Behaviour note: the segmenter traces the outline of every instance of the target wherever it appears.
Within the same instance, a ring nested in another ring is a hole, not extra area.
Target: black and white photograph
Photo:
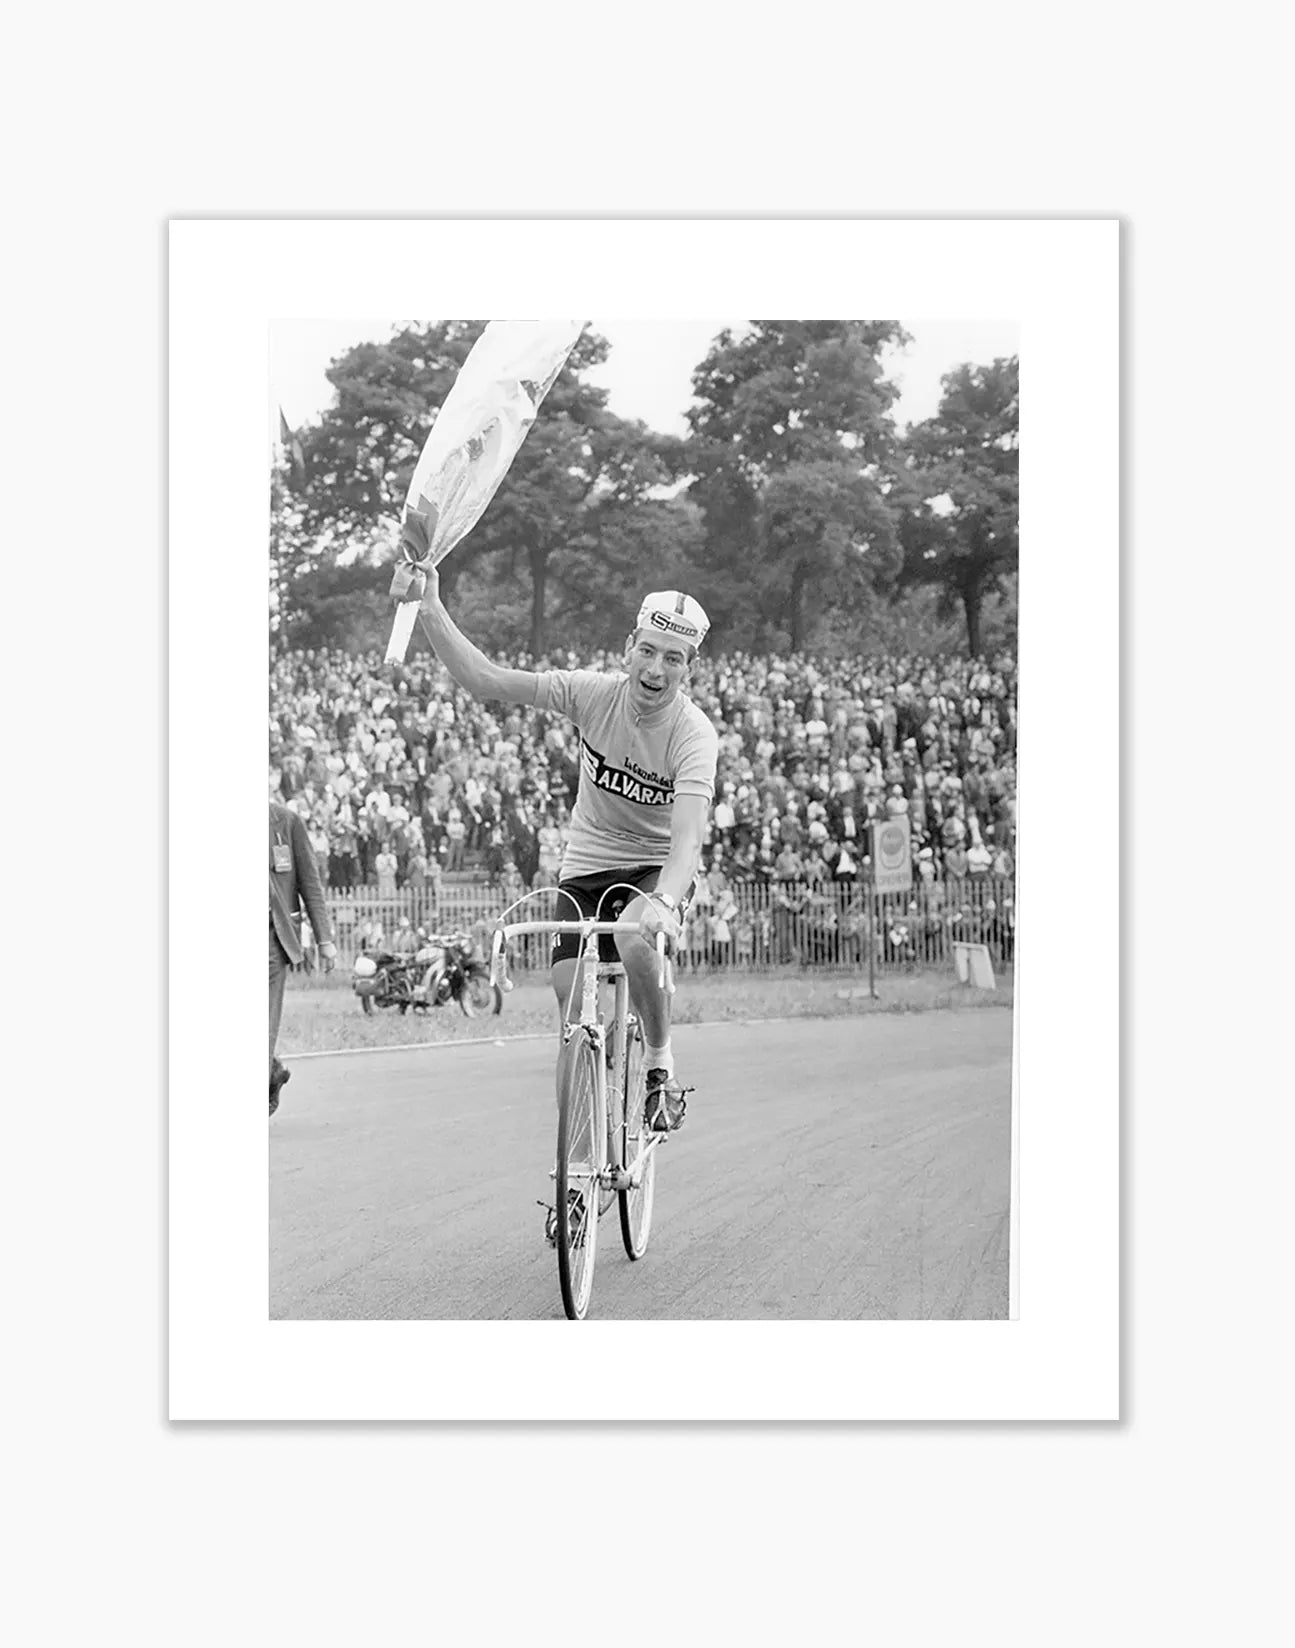
[[[1286,604],[1280,489],[1290,450],[1282,14],[1099,6],[1080,15],[1021,4],[738,17],[722,8],[329,11],[29,8],[15,32],[8,372],[12,839],[41,845],[13,862],[7,1191],[12,1640],[61,1648],[125,1633],[142,1647],[564,1642],[586,1617],[622,1639],[1026,1648],[1267,1643],[1286,1613],[1279,1471],[1288,1112],[1278,889],[1227,853],[1256,773],[1247,837],[1268,844]],[[261,973],[259,886],[268,847],[270,971]]]
[[[270,1317],[282,1319],[999,1320],[1011,1315],[1011,1124],[1016,905],[1019,507],[1019,329],[1014,320],[909,319],[276,321],[269,337]]]
[[[230,943],[248,951],[262,787],[269,787],[269,993],[237,968],[209,1004],[173,996],[174,1042],[205,1048],[185,1082],[269,1091],[213,1133],[199,1103],[172,1103],[171,1402],[176,1417],[423,1418],[1003,1417],[1100,1412],[1117,1397],[1115,1151],[1079,1057],[1060,1060],[1066,1001],[1031,985],[1097,942],[1073,917],[1075,880],[1046,845],[1069,804],[1066,722],[1079,711],[1063,660],[1081,600],[1062,577],[1067,553],[1086,558],[1094,591],[1117,555],[1118,224],[550,222],[178,223],[171,225],[172,613],[203,610],[204,642],[175,654],[173,792],[190,794],[214,739],[233,752],[221,776],[238,803]],[[1114,689],[1113,628],[1100,612],[1085,633],[1087,723]],[[242,666],[213,698],[201,662],[214,636]],[[1083,419],[1087,509],[1071,507],[1068,459]],[[1104,1057],[1114,1022],[1095,1008],[1085,1052]],[[213,493],[212,453],[230,458]]]

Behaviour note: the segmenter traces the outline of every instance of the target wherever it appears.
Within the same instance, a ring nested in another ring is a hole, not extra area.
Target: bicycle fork
[[[640,1188],[652,1151],[667,1141],[669,1135],[642,1133],[634,1159],[627,1164],[620,1159],[620,1119],[614,1097],[623,1091],[627,1047],[617,1047],[615,1034],[609,1048],[604,1026],[578,1023],[568,1027],[566,1038],[580,1033],[586,1036],[593,1051],[596,1087],[595,1113],[602,1117],[602,1138],[591,1141],[593,1159],[603,1165],[570,1176],[589,1180],[603,1192],[624,1192]],[[548,1172],[550,1180],[556,1180],[556,1166]],[[618,989],[626,988],[623,978],[618,983]],[[632,1018],[627,1021],[627,1031],[633,1028]],[[540,1201],[537,1205],[549,1208],[549,1204]]]

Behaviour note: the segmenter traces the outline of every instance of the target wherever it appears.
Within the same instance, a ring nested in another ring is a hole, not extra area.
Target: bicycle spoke
[[[560,1056],[558,1078],[559,1102],[558,1152],[556,1190],[559,1275],[564,1308],[569,1318],[580,1319],[585,1315],[591,1292],[596,1245],[598,1187],[595,1172],[597,1150],[596,1099],[593,1053],[584,1038],[578,1035],[569,1039]]]
[[[635,1260],[642,1257],[648,1245],[654,1200],[656,1146],[647,1149],[641,1164],[641,1175],[639,1185],[619,1193],[619,1209],[623,1244],[628,1256]],[[624,1148],[626,1169],[633,1169],[645,1145],[644,1109],[646,1076],[640,1028],[635,1024],[627,1049],[624,1108]]]
[[[601,918],[510,922],[508,918],[524,898],[505,911],[497,932],[493,968],[511,941],[533,935],[578,934],[580,945],[579,961],[564,1008],[564,1036],[557,1066],[558,1146],[554,1175],[555,1204],[549,1230],[555,1235],[563,1306],[568,1318],[583,1319],[590,1299],[599,1214],[617,1200],[623,1243],[631,1260],[641,1258],[647,1249],[653,1207],[658,1140],[645,1130],[645,1081],[643,1031],[631,1010],[625,967],[599,961],[595,942],[603,935],[638,929]],[[605,984],[614,984],[615,1006],[608,1020]],[[609,1178],[614,1163],[623,1189]],[[660,962],[668,989],[668,959]],[[631,898],[638,897],[638,887],[624,888]]]

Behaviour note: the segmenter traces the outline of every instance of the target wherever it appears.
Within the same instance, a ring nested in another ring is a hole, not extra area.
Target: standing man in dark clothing
[[[336,960],[336,947],[320,874],[302,819],[289,808],[271,800],[269,824],[270,869],[269,878],[269,1052],[270,1084],[269,1113],[273,1115],[278,1106],[279,1092],[291,1073],[275,1058],[287,970],[302,965],[301,920],[303,909],[310,922],[325,973],[332,970]]]
[[[537,833],[527,804],[519,799],[513,805],[508,815],[507,823],[513,857],[524,887],[529,890],[533,886],[539,867],[539,847]]]

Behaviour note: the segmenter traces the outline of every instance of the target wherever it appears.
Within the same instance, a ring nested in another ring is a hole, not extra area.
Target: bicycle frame
[[[585,1036],[595,1052],[596,1112],[603,1137],[597,1140],[597,1159],[604,1164],[596,1176],[601,1189],[626,1190],[640,1186],[649,1154],[667,1135],[645,1136],[632,1163],[622,1162],[620,1136],[624,1120],[623,1101],[629,1003],[628,980],[623,963],[601,961],[597,941],[602,934],[641,934],[637,923],[583,918],[572,921],[499,922],[492,937],[490,983],[509,991],[514,987],[507,973],[505,943],[524,934],[575,934],[580,940],[577,975],[564,1014],[563,1042],[577,1034]],[[612,1062],[610,1089],[607,1070],[608,1026],[599,1013],[599,983],[611,983],[615,989],[611,1028]],[[665,934],[657,934],[658,985],[669,994],[674,994],[673,970],[665,948]],[[577,989],[580,1001],[579,1016],[573,1020],[568,1017]],[[652,895],[632,886],[629,890],[650,900]],[[549,894],[547,889],[526,895],[523,900]]]

